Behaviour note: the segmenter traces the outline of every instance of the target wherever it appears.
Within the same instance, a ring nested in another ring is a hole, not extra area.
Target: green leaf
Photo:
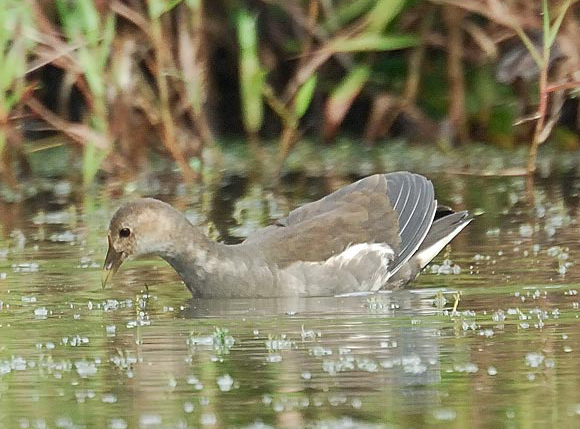
[[[106,137],[108,133],[107,104],[106,96],[107,68],[115,32],[115,17],[113,13],[109,13],[102,18],[92,0],[58,0],[56,4],[65,34],[72,43],[80,45],[75,52],[78,63],[82,68],[83,75],[91,94],[91,106],[90,129],[97,135]],[[84,147],[82,164],[84,184],[88,185],[93,181],[108,151],[97,148],[95,142],[88,138]],[[156,2],[152,0],[149,5]]]
[[[245,127],[248,132],[254,133],[258,132],[262,125],[263,119],[263,110],[262,89],[265,78],[265,74],[261,66],[258,55],[258,47],[256,18],[250,15],[245,9],[241,9],[237,18],[238,40],[240,47],[240,86],[242,106],[242,113]]]
[[[111,13],[105,18],[104,25],[102,31],[102,40],[100,46],[100,57],[98,62],[98,66],[100,70],[104,70],[107,65],[111,51],[111,49],[115,35],[116,25],[115,14]]]
[[[318,75],[314,74],[301,86],[296,95],[294,103],[294,112],[296,119],[300,119],[306,112],[312,100],[316,86],[317,82],[317,76]]]
[[[34,43],[30,36],[33,30],[32,23],[32,16],[28,2],[17,0],[3,0],[0,4],[0,65],[0,115],[5,119],[21,99],[23,91],[23,80],[25,76],[26,64],[30,50]]]
[[[195,11],[197,11],[200,9],[202,0],[186,0],[186,3],[188,7]]]
[[[329,17],[327,27],[332,30],[335,30],[359,17],[370,9],[376,1],[373,0],[354,0],[356,1],[341,2],[337,4],[335,13]]]
[[[566,13],[572,2],[572,0],[566,0],[566,2],[560,6],[560,11],[556,19],[549,32],[549,35],[544,37],[547,42],[547,46],[550,47],[552,46],[559,31],[561,24]]]
[[[18,89],[15,89],[12,93],[8,93],[6,97],[6,101],[7,111],[8,111],[15,107],[22,97],[23,91]]]
[[[347,52],[370,51],[385,51],[403,49],[415,46],[419,44],[420,40],[418,37],[411,35],[396,35],[378,36],[370,34],[363,34],[363,35],[344,40],[338,41],[332,45],[332,49],[336,52]]]
[[[325,135],[333,135],[338,126],[341,124],[346,114],[354,101],[370,77],[371,70],[370,65],[360,65],[352,69],[339,85],[335,89],[327,101],[325,108]]]
[[[81,47],[78,51],[79,62],[81,63],[84,70],[84,76],[91,91],[95,97],[100,97],[104,95],[104,83],[101,69],[100,71],[97,65],[98,60],[95,55],[96,54],[85,47]]]
[[[400,12],[405,4],[405,0],[378,0],[373,9],[370,10],[368,14],[368,24],[367,31],[371,33],[379,34],[383,32],[390,23]]]
[[[370,75],[370,65],[359,65],[351,70],[350,72],[336,88],[332,93],[330,99],[333,103],[335,101],[342,102],[351,98],[359,93],[362,88],[367,81]]]
[[[85,36],[86,41],[92,46],[98,45],[100,37],[100,16],[93,3],[92,0],[75,0],[76,7],[74,16],[83,24],[79,25],[83,30],[82,31]]]
[[[183,0],[148,0],[147,2],[149,11],[149,15],[151,19],[157,20],[164,14],[170,11]]]
[[[83,162],[83,182],[85,186],[90,185],[94,180],[102,163],[106,156],[107,152],[98,148],[93,142],[86,142],[84,147],[82,164]]]

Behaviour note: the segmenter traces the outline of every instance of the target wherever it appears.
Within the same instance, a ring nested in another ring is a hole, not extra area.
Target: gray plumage
[[[438,209],[431,182],[422,176],[406,172],[370,176],[347,186],[319,200],[297,208],[271,226],[258,230],[239,245],[225,245],[211,241],[169,205],[153,199],[142,199],[123,206],[112,218],[109,231],[110,255],[121,255],[121,262],[126,256],[150,253],[161,256],[178,272],[194,296],[227,298],[232,297],[321,296],[402,287],[415,278],[423,267],[458,233],[471,221],[472,217],[466,212],[455,213],[447,208]],[[109,262],[115,258],[107,254],[106,267],[119,266]],[[121,229],[130,229],[130,236],[121,237]]]

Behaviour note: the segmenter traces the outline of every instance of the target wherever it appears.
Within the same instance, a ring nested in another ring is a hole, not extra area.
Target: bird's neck
[[[232,247],[211,240],[198,228],[188,223],[174,229],[169,240],[172,244],[171,248],[158,253],[158,255],[168,262],[180,276],[195,297],[206,295],[204,289],[211,285],[219,273],[223,271],[223,266],[233,264],[232,257]]]

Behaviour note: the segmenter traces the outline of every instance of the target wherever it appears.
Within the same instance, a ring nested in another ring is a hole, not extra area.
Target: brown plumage
[[[296,209],[272,225],[254,232],[240,245],[226,245],[209,240],[180,213],[166,203],[152,199],[141,199],[121,206],[111,220],[108,234],[109,246],[104,268],[104,285],[110,273],[114,273],[127,257],[145,254],[157,255],[168,261],[180,275],[194,296],[223,297],[318,296],[401,287],[415,278],[423,267],[458,233],[472,220],[467,212],[454,212],[446,207],[438,210],[431,182],[422,176],[405,172],[369,176],[321,199]]]

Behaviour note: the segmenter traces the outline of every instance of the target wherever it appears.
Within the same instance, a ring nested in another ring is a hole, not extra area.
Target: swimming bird
[[[436,202],[432,182],[420,175],[408,172],[396,172],[369,176],[336,191],[317,201],[305,204],[274,223],[251,234],[241,244],[227,245],[210,240],[181,213],[168,204],[155,199],[143,198],[123,205],[113,214],[108,231],[108,249],[103,269],[103,286],[127,258],[146,254],[157,255],[169,263],[180,276],[194,297],[219,298],[235,298],[322,296],[400,288],[416,278],[421,270],[474,218],[466,211],[457,212]]]

